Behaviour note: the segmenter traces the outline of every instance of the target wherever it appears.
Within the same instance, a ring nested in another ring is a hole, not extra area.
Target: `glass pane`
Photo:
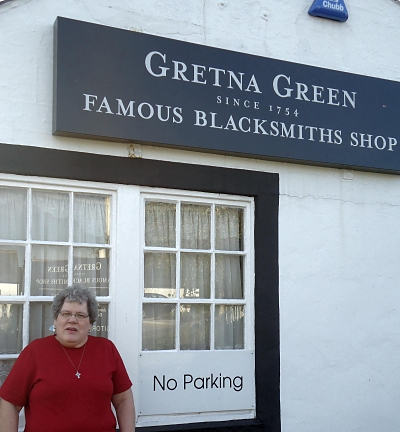
[[[182,304],[180,310],[180,350],[210,350],[210,305],[196,304]]]
[[[16,360],[17,359],[10,359],[6,360],[0,360],[0,388],[3,384],[5,379],[9,373]]]
[[[218,250],[241,251],[243,250],[243,209],[220,206],[217,206],[215,210],[215,221],[216,231],[215,248]]]
[[[82,285],[84,287],[93,289],[98,296],[109,296],[109,250],[102,248],[74,248],[73,253],[73,283]]]
[[[17,354],[21,352],[22,348],[22,315],[23,309],[22,305],[16,304],[0,304],[0,354]]]
[[[42,337],[54,334],[54,321],[51,308],[51,303],[47,302],[31,302],[30,305],[29,328],[29,342]]]
[[[145,253],[144,258],[144,296],[147,297],[167,298],[176,296],[176,258],[175,254],[169,253]]]
[[[244,349],[244,306],[228,305],[216,305],[215,310],[215,349]]]
[[[98,336],[108,338],[108,322],[109,324],[108,318],[109,314],[108,309],[108,304],[106,303],[99,303],[99,314],[97,319],[95,323],[93,324],[91,333],[90,334],[94,336]]]
[[[0,187],[0,239],[15,240],[26,240],[26,229],[27,221],[26,217],[27,213],[26,206],[26,190],[17,188],[6,188]]]
[[[211,255],[196,253],[181,253],[181,277],[180,298],[210,298],[211,262]]]
[[[181,247],[187,249],[210,249],[211,247],[210,237],[211,225],[211,207],[209,206],[189,204],[182,204],[181,209]]]
[[[234,255],[228,255],[218,254],[215,258],[215,297],[225,299],[243,299],[243,257]]]
[[[110,204],[111,200],[109,196],[105,196],[86,194],[74,194],[74,241],[80,243],[109,244],[110,240]]]
[[[0,245],[0,296],[17,295],[24,295],[24,282],[25,260],[25,248],[21,246]]]
[[[152,304],[143,304],[143,309],[142,313],[143,317],[142,326],[142,350],[171,350],[175,349],[175,327],[176,305],[172,304],[150,303]]]
[[[32,250],[31,289],[31,295],[49,295],[53,296],[63,289],[67,287],[68,283],[68,247],[61,246],[33,245]]]
[[[32,191],[32,219],[31,236],[33,240],[52,241],[63,241],[65,242],[69,240],[69,194],[65,193],[44,191]]]
[[[176,208],[175,204],[171,204],[159,202],[146,202],[145,207],[145,242],[146,246],[167,247],[176,247],[176,230],[175,226],[176,220]]]

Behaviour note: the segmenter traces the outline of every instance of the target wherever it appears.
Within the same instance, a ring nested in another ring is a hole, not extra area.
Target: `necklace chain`
[[[81,373],[79,373],[79,369],[86,349],[87,342],[86,342],[84,347],[80,361],[78,367],[76,368],[71,359],[67,353],[64,347],[60,342],[60,344],[63,350],[73,367],[76,371],[75,375],[76,375],[79,380],[81,376]]]

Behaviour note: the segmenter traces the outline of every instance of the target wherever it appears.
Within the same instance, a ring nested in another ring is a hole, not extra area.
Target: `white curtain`
[[[102,196],[87,194],[74,194],[74,242],[85,243],[104,244],[108,244],[110,240],[110,198],[106,196]]]
[[[61,241],[65,242],[69,240],[69,193],[62,193],[36,190],[32,192],[32,219],[31,234],[32,240],[53,241]]]
[[[243,250],[243,210],[238,208],[233,207],[217,206],[215,213],[216,234],[215,243],[215,247],[217,250],[236,251]]]
[[[202,249],[209,250],[211,246],[210,240],[211,236],[211,207],[191,204],[182,204],[181,209],[181,248],[186,249]]]
[[[211,259],[212,255],[211,244],[211,206],[185,203],[180,206],[180,248],[185,250],[180,255],[180,276],[179,297],[187,299],[211,299]],[[215,255],[215,299],[243,299],[243,258],[238,252],[243,251],[243,210],[239,208],[215,206],[215,235],[214,244],[217,251]],[[210,349],[210,332],[211,304],[185,303],[180,307],[180,349],[191,350],[203,350]],[[165,298],[176,298],[176,293],[170,289],[175,287],[176,262],[175,253],[145,252],[145,296],[150,297]],[[161,247],[175,247],[176,219],[175,204],[148,202],[146,206],[146,221],[145,242],[146,246]],[[215,337],[217,349],[238,348],[243,347],[243,320],[244,310],[242,306],[234,307],[227,305],[224,309],[217,305],[215,311]],[[143,345],[146,349],[173,349],[172,344],[167,348],[162,340],[164,336],[160,336],[160,324],[166,319],[158,317],[157,310],[166,305],[161,303],[144,304],[144,324],[147,330],[143,332]],[[169,321],[168,329],[174,329]]]
[[[0,190],[0,239],[11,240],[26,240],[26,221],[27,213],[26,208],[27,192],[25,189],[15,188],[2,188]]]
[[[145,211],[145,242],[146,246],[168,247],[172,248],[176,246],[176,208],[175,204],[156,202],[146,202]]]
[[[244,307],[241,305],[216,305],[215,312],[215,349],[244,349]]]

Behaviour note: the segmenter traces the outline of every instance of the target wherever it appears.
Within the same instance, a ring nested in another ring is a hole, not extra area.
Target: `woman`
[[[67,288],[55,296],[52,306],[54,321],[55,335],[33,341],[22,351],[0,390],[0,432],[18,432],[18,413],[24,406],[26,421],[25,432],[61,432],[74,430],[81,432],[111,432],[116,430],[116,420],[111,408],[111,402],[115,409],[120,432],[133,432],[135,428],[135,412],[130,380],[119,354],[113,343],[107,339],[87,335],[98,316],[98,306],[95,296],[90,290],[77,286]]]

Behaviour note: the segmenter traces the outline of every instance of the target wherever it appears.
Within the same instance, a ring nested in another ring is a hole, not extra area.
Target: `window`
[[[142,350],[187,350],[244,349],[245,296],[244,277],[246,254],[244,247],[244,208],[231,205],[180,200],[175,202],[155,201],[150,198],[145,200],[145,215],[144,282]]]
[[[52,298],[61,290],[74,282],[95,290],[99,301],[99,318],[93,327],[92,334],[108,337],[108,305],[110,300],[111,214],[112,197],[110,193],[95,193],[76,188],[62,188],[49,185],[42,185],[35,186],[22,184],[2,183],[0,187],[0,385],[4,380],[20,352],[30,341],[53,333],[53,319],[51,309]]]

